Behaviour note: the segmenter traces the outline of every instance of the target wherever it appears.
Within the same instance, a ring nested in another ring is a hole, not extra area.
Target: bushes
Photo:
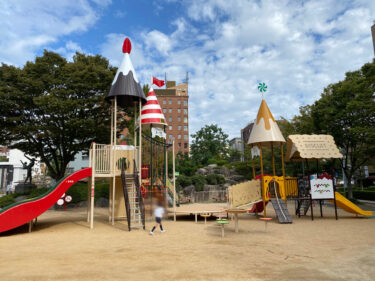
[[[75,203],[83,201],[87,201],[88,193],[88,188],[87,183],[75,183],[66,193],[66,194],[72,196],[72,203]],[[104,182],[102,183],[96,183],[95,186],[95,200],[98,200],[100,197],[109,198],[109,184],[108,182]]]
[[[375,201],[375,190],[363,191],[357,190],[359,191],[353,191],[353,197],[357,199],[368,200]]]
[[[6,195],[2,197],[0,197],[0,208],[3,208],[15,202],[15,199],[14,194],[8,194],[10,195]]]
[[[240,175],[244,176],[246,180],[247,179],[250,180],[251,178],[252,170],[252,166],[250,161],[245,161],[243,162],[236,162],[232,163],[232,165],[235,169],[236,172]]]
[[[221,184],[225,183],[225,179],[224,176],[223,176],[219,174],[210,174],[206,176],[206,180],[208,184],[213,185]]]
[[[192,184],[192,182],[191,178],[183,175],[179,175],[176,180],[176,186],[179,187],[184,187],[188,186]]]
[[[193,175],[195,176],[191,177],[192,182],[195,187],[195,190],[198,191],[202,191],[206,182],[205,176],[201,175]]]
[[[45,193],[50,189],[48,188],[38,188],[40,189],[35,189],[31,191],[31,192],[28,196],[27,198],[29,199],[30,198],[34,198],[39,196]]]

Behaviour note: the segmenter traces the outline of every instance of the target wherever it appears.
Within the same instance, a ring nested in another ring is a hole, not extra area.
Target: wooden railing
[[[100,144],[92,143],[90,150],[90,167],[94,168],[96,176],[104,175],[115,174],[120,176],[122,167],[126,168],[125,169],[126,173],[133,173],[133,163],[135,154],[135,150],[122,150],[120,146],[115,146],[104,144]]]
[[[298,197],[298,189],[297,178],[295,177],[285,177],[285,187],[286,197]]]

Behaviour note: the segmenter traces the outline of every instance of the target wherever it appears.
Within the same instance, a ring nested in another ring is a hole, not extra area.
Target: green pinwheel
[[[267,85],[263,82],[264,83],[259,83],[258,88],[261,93],[264,92],[266,92],[267,88]]]

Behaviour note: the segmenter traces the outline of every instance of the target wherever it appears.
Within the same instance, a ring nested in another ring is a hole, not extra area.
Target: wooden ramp
[[[271,198],[270,200],[275,211],[280,224],[292,223],[292,219],[289,213],[284,201],[276,198]]]

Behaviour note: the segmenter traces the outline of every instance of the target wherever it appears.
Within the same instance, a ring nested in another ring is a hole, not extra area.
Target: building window
[[[172,109],[169,109],[169,113],[172,113]]]
[[[167,111],[167,109],[163,109],[163,113],[166,113]]]
[[[179,124],[178,129],[179,130],[181,130],[181,126]]]
[[[178,113],[181,113],[181,109],[178,109]]]
[[[181,143],[178,143],[179,148],[181,148]]]
[[[163,104],[167,104],[167,101],[165,100],[163,100]]]
[[[170,126],[169,125],[169,130],[173,131],[172,130],[172,128],[174,127]]]
[[[178,137],[178,139],[181,139],[181,134],[179,134]]]
[[[188,131],[188,126],[184,126],[184,131],[188,132],[186,131]]]
[[[184,117],[184,123],[188,123],[188,121],[187,117]]]
[[[169,100],[169,104],[171,105],[172,104],[172,100]]]
[[[120,136],[121,141],[124,137],[124,135],[122,133]]]
[[[188,147],[188,143],[184,143],[184,148],[187,149]]]
[[[181,100],[179,100],[177,102],[179,106],[181,104]]]
[[[187,106],[188,105],[187,100],[184,100],[184,106]]]
[[[188,135],[184,135],[184,140],[188,140]]]
[[[169,122],[172,122],[172,117],[169,117]]]
[[[184,114],[187,115],[188,113],[188,109],[184,109]]]
[[[181,117],[178,117],[178,122],[181,122]]]

